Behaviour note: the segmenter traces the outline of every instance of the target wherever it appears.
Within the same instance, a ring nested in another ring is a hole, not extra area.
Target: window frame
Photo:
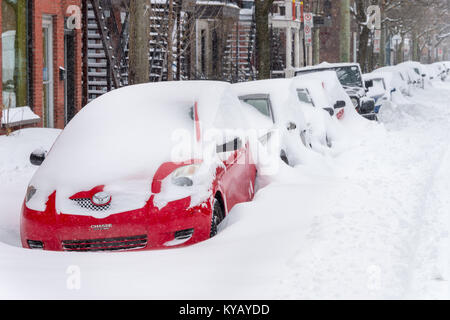
[[[270,97],[270,94],[251,94],[247,95],[239,96],[239,100],[243,102],[247,103],[247,100],[265,100],[269,103],[267,103],[268,107],[269,115],[268,117],[272,120],[273,123],[275,123],[275,119],[272,105]],[[257,108],[252,105],[253,108],[262,114]],[[263,115],[267,117],[267,115],[263,114]]]

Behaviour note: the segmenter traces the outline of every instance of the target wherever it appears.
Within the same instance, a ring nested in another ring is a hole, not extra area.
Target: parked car
[[[287,164],[297,164],[299,160],[297,145],[294,141],[296,140],[305,146],[319,152],[323,152],[323,148],[329,148],[332,144],[332,137],[328,133],[329,123],[330,117],[328,112],[320,108],[311,108],[310,104],[300,101],[298,89],[303,87],[294,79],[273,79],[271,80],[254,81],[250,82],[234,84],[232,85],[236,93],[243,102],[253,105],[256,109],[261,110],[261,98],[264,97],[266,107],[263,110],[271,109],[270,113],[266,111],[262,112],[267,116],[270,115],[274,125],[281,134],[281,157]]]
[[[304,74],[330,70],[335,71],[341,84],[351,99],[357,111],[364,117],[370,120],[378,120],[375,111],[374,113],[375,104],[374,100],[366,96],[366,91],[369,86],[370,88],[371,83],[363,83],[361,70],[359,64],[355,63],[338,63],[332,64],[324,62],[318,65],[301,68],[295,71],[295,77]]]
[[[425,87],[425,83],[427,76],[426,72],[423,66],[418,62],[411,61],[407,61],[396,65],[395,67],[400,70],[402,70],[407,73],[413,85],[416,87],[424,89]]]
[[[353,106],[353,104],[343,88],[342,87],[337,77],[336,72],[332,71],[324,71],[320,72],[310,73],[298,76],[293,78],[297,86],[298,95],[300,100],[315,107],[320,107],[329,112],[331,116],[339,120],[343,119],[345,115],[345,109]]]
[[[442,62],[436,62],[432,64],[431,63],[430,68],[434,71],[434,75],[435,79],[440,79],[441,81],[445,81],[447,77],[448,74],[447,69],[444,63]]]
[[[391,88],[395,88],[397,92],[399,92],[406,96],[411,96],[411,89],[413,86],[413,82],[409,76],[407,72],[406,72],[400,68],[396,68],[395,66],[388,66],[380,68],[374,70],[373,73],[381,73],[387,75],[389,74],[390,84]]]
[[[102,251],[152,249],[184,246],[210,238],[217,233],[217,226],[236,204],[253,199],[256,169],[251,160],[249,143],[246,137],[236,133],[247,130],[247,123],[242,114],[242,106],[227,83],[208,81],[185,81],[144,84],[125,87],[105,94],[91,102],[77,114],[58,138],[49,152],[40,151],[31,154],[32,163],[40,166],[30,182],[23,205],[21,220],[21,242],[25,248],[64,251]]]
[[[450,61],[444,61],[443,64],[445,68],[447,75],[448,76],[450,76]]]
[[[392,89],[387,86],[387,76],[382,73],[371,73],[369,74],[363,74],[364,81],[372,81],[373,86],[368,89],[367,95],[375,100],[375,107],[374,111],[378,114],[380,110],[384,103],[391,101],[391,94],[392,90],[395,91],[395,89]]]
[[[305,146],[309,138],[305,136],[308,134],[305,116],[301,108],[293,108],[292,104],[298,101],[297,96],[290,89],[291,81],[286,79],[273,79],[269,80],[264,80],[238,83],[232,84],[233,91],[244,104],[252,106],[254,108],[268,120],[272,122],[273,126],[269,131],[278,133],[279,149],[280,158],[287,164],[293,164],[298,161],[294,161],[296,150],[294,141],[300,140]]]

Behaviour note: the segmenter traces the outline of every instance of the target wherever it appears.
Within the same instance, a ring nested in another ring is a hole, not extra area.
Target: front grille
[[[147,235],[141,235],[139,236],[124,237],[112,238],[96,239],[82,240],[66,240],[62,241],[62,246],[65,251],[77,251],[81,252],[90,251],[110,251],[127,250],[143,248],[147,245]]]
[[[89,210],[98,211],[105,211],[109,209],[110,208],[110,204],[109,204],[102,206],[98,206],[93,203],[91,199],[87,198],[81,198],[79,199],[72,199],[72,201],[74,201],[81,207]]]

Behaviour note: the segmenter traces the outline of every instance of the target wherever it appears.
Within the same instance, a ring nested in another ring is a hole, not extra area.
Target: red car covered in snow
[[[207,81],[185,81],[135,85],[112,91],[92,101],[72,120],[58,138],[49,152],[34,152],[31,156],[32,163],[40,165],[29,185],[24,202],[21,218],[21,239],[25,248],[64,251],[99,251],[157,249],[190,245],[214,236],[221,221],[236,204],[253,199],[256,170],[245,133],[246,124],[238,98],[231,92],[229,83]]]

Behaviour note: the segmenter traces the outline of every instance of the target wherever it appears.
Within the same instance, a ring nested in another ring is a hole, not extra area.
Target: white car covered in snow
[[[413,86],[413,82],[408,73],[401,68],[397,68],[394,66],[388,66],[376,69],[371,73],[382,73],[385,80],[388,79],[391,88],[395,88],[397,92],[407,96],[411,96],[411,87]]]
[[[374,112],[378,113],[385,103],[389,102],[391,99],[391,92],[396,89],[391,89],[387,84],[388,80],[387,79],[388,75],[383,73],[372,73],[368,74],[363,74],[364,81],[372,81],[372,86],[368,90],[367,95],[375,100],[375,107]]]
[[[339,120],[344,118],[346,110],[353,107],[353,104],[349,97],[341,85],[337,77],[336,72],[332,71],[321,71],[323,72],[318,72],[301,75],[293,78],[298,94],[300,100],[315,107],[323,108],[325,110],[330,113],[331,116]]]
[[[308,104],[300,100],[298,90],[302,88],[298,80],[288,79],[274,79],[232,84],[234,91],[239,97],[241,101],[252,106],[265,116],[273,121],[275,127],[279,130],[281,138],[281,146],[280,155],[285,162],[292,163],[292,158],[295,158],[295,146],[300,141],[306,146],[318,151],[325,147],[331,146],[331,137],[327,134],[330,118],[329,113],[321,108],[313,108]]]
[[[394,67],[396,68],[403,71],[403,72],[407,73],[410,80],[415,87],[424,88],[427,78],[427,74],[425,69],[423,65],[418,62],[411,61],[407,61],[399,64]]]

